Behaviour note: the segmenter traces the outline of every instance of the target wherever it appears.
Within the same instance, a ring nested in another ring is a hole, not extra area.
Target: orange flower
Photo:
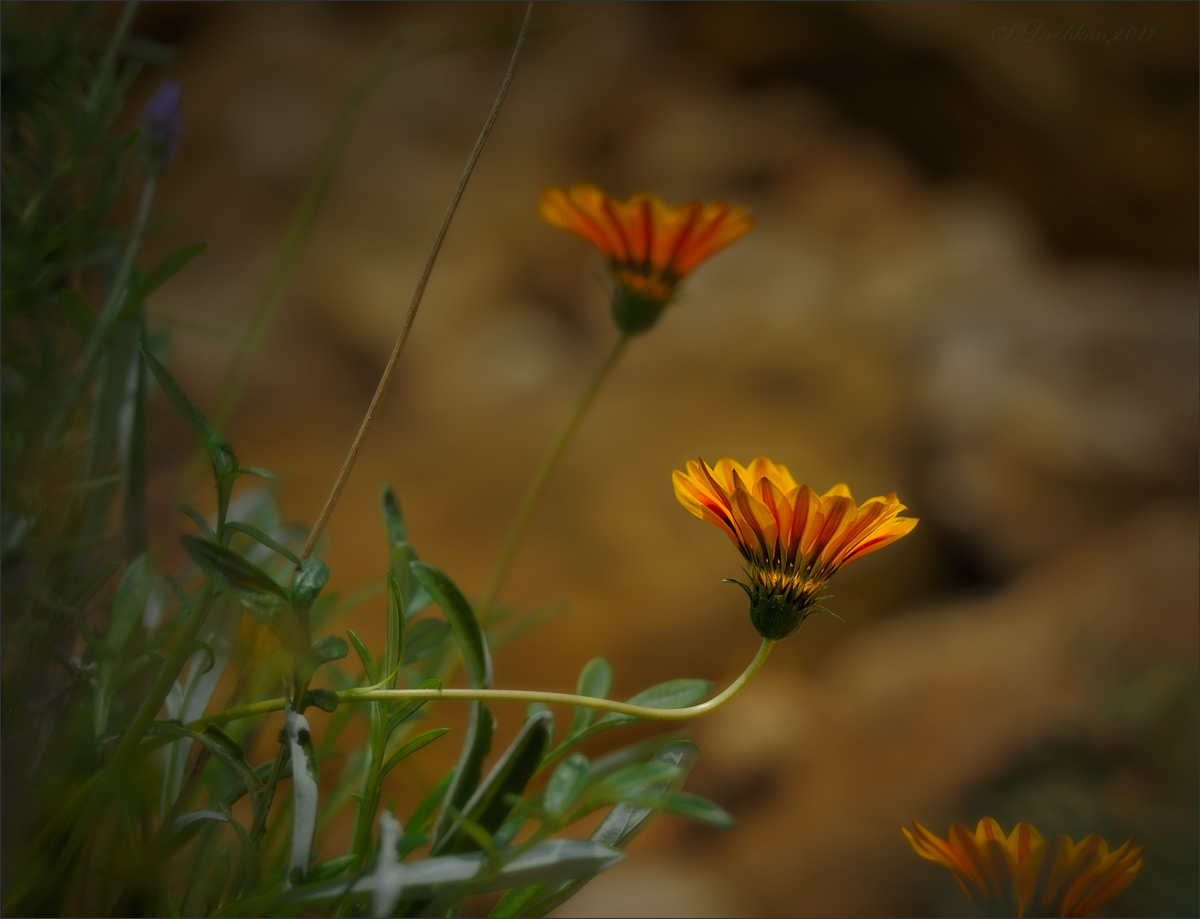
[[[1064,834],[1045,840],[1031,824],[1021,821],[1007,838],[996,820],[986,817],[979,822],[973,836],[965,825],[952,825],[945,840],[934,835],[914,820],[915,833],[902,828],[916,854],[949,868],[967,894],[986,915],[1026,917],[1083,917],[1121,892],[1133,881],[1141,867],[1143,847],[1127,840],[1121,847],[1110,852],[1105,841],[1093,833],[1077,844]]]
[[[845,564],[896,541],[914,528],[918,519],[897,516],[905,509],[894,493],[856,505],[846,485],[840,483],[819,497],[809,486],[798,485],[785,467],[760,456],[746,467],[725,457],[711,468],[703,460],[687,462],[687,472],[673,472],[675,496],[691,513],[720,527],[729,535],[748,563],[749,584],[738,582],[750,597],[752,622],[764,638],[779,639],[790,636],[811,612],[827,610],[817,604],[826,580]]]
[[[618,283],[612,308],[619,327],[627,334],[637,334],[652,327],[665,305],[672,299],[677,283],[699,264],[749,231],[754,223],[745,210],[719,202],[702,205],[694,201],[673,209],[656,197],[639,192],[626,202],[618,201],[589,183],[576,183],[567,189],[545,188],[538,206],[540,216],[552,225],[574,233],[592,242],[608,259]]]

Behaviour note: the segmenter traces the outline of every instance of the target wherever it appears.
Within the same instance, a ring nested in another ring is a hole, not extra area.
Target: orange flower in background
[[[656,197],[640,192],[625,202],[618,201],[590,183],[576,183],[567,189],[545,188],[538,206],[540,216],[552,225],[574,233],[592,242],[608,259],[618,283],[612,308],[619,327],[627,334],[636,334],[652,327],[666,304],[672,299],[677,283],[699,264],[749,231],[754,222],[745,209],[718,202],[703,205],[694,201],[677,208],[669,207]]]
[[[873,498],[857,506],[845,484],[838,484],[819,497],[808,485],[798,485],[785,467],[761,456],[746,466],[724,457],[712,468],[702,460],[688,462],[685,472],[673,472],[675,496],[692,514],[725,530],[748,563],[749,584],[739,583],[751,599],[751,619],[763,638],[778,639],[791,635],[812,611],[828,611],[817,604],[826,580],[845,564],[896,541],[914,528],[918,519],[897,516],[907,508],[893,495]]]
[[[1111,853],[1105,841],[1093,833],[1076,844],[1065,834],[1045,840],[1031,824],[1021,821],[1007,837],[995,819],[984,817],[973,834],[964,825],[952,825],[945,840],[934,835],[914,820],[915,833],[902,828],[916,854],[949,868],[965,891],[986,915],[1026,917],[1084,917],[1124,890],[1134,879],[1141,868],[1143,847],[1128,841]]]

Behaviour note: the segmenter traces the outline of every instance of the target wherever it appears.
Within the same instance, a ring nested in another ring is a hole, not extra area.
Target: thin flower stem
[[[401,354],[407,341],[425,290],[451,222],[469,180],[507,95],[526,39],[535,3],[530,0],[517,39],[509,65],[494,103],[464,168],[441,223],[413,295],[408,312],[377,387],[337,478],[300,555],[301,559],[309,557],[328,521],[352,470],[366,435],[389,387]]]
[[[528,690],[476,689],[381,689],[370,687],[345,690],[335,693],[339,703],[427,700],[438,701],[537,702],[588,708],[650,720],[668,721],[694,718],[719,708],[740,692],[765,662],[775,642],[765,638],[757,653],[743,673],[722,692],[708,701],[684,708],[670,709],[645,706],[580,695]],[[254,703],[204,717],[188,724],[188,730],[201,731],[208,724],[224,724],[245,718],[282,710],[286,701],[281,698]]]
[[[536,506],[562,454],[598,392],[617,364],[629,340],[629,336],[622,335],[581,396],[570,415],[547,450],[528,485],[509,530],[497,565],[484,595],[477,608],[477,614],[481,623],[486,621],[496,602],[515,558],[517,550]]]

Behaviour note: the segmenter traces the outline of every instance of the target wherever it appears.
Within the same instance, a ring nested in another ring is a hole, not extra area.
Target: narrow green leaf
[[[650,707],[669,709],[684,708],[698,703],[706,697],[711,689],[711,681],[699,679],[682,678],[665,682],[649,688],[630,698],[627,703]],[[639,720],[636,716],[614,713],[609,713],[602,718],[601,723],[610,724],[628,721]]]
[[[577,686],[577,694],[597,698],[607,698],[612,682],[612,670],[608,661],[602,656],[591,660],[583,667]],[[573,736],[590,725],[596,714],[596,710],[579,707],[574,710],[568,734]]]
[[[133,315],[134,311],[142,304],[149,295],[206,248],[206,243],[202,242],[184,248],[167,256],[149,270],[141,280],[130,288],[118,316],[118,320],[123,320]]]
[[[494,833],[504,823],[535,772],[548,745],[547,723],[550,713],[541,713],[526,721],[515,739],[462,809],[462,817],[489,834]],[[431,848],[431,854],[453,854],[477,849],[476,841],[464,832],[460,821],[456,821],[450,830]]]
[[[450,728],[437,728],[425,732],[413,738],[404,744],[393,753],[384,764],[380,774],[380,779],[404,759],[445,734],[449,732]]]
[[[108,654],[117,655],[122,651],[133,631],[141,621],[152,587],[153,575],[145,555],[139,555],[130,562],[118,585],[107,631],[103,640],[103,645]]]
[[[74,582],[62,598],[63,605],[70,607],[81,607],[87,604],[101,589],[108,580],[121,566],[121,561],[114,561],[101,566],[84,575]]]
[[[404,658],[404,631],[405,619],[402,593],[399,583],[390,570],[386,575],[387,587],[387,599],[385,657],[385,674],[393,686]]]
[[[347,628],[347,634],[351,642],[361,661],[369,683],[373,684],[377,682],[379,678],[376,672],[373,658],[369,650],[362,641],[352,629]]]
[[[302,560],[290,549],[259,528],[249,524],[238,522],[227,522],[224,527],[228,531],[239,532],[244,534],[284,557],[295,566],[299,566]]]
[[[307,880],[314,883],[328,880],[342,874],[354,863],[356,856],[352,853],[348,853],[313,866],[308,873]]]
[[[188,425],[206,453],[218,480],[228,475],[237,469],[236,457],[227,439],[213,431],[199,409],[194,405],[162,364],[153,356],[144,343],[140,347],[143,356],[166,396]]]
[[[215,534],[206,517],[193,507],[185,504],[180,506],[179,510],[189,517],[193,521],[204,536],[208,541],[215,542],[216,540]]]
[[[590,837],[593,842],[621,851],[643,830],[650,824],[659,811],[656,807],[623,801],[616,804]],[[691,741],[681,740],[667,743],[656,752],[650,762],[666,764],[678,768],[678,773],[673,780],[645,785],[641,791],[647,795],[660,794],[680,787],[695,761],[697,753],[695,745]],[[508,915],[543,916],[568,900],[590,881],[594,874],[581,873],[572,880],[542,885],[540,892],[523,900],[520,904],[520,911]]]
[[[327,636],[316,643],[312,648],[311,657],[318,666],[345,658],[349,652],[349,647],[346,641],[338,636]]]
[[[247,791],[256,792],[262,785],[263,779],[249,766],[243,748],[226,732],[216,725],[207,725],[203,732],[192,731],[177,722],[160,721],[151,723],[146,733],[160,739],[162,743],[183,739],[190,739],[208,748],[212,754],[240,778],[238,798]]]
[[[451,626],[446,620],[426,618],[413,623],[407,628],[406,645],[403,656],[403,663],[407,665],[418,662],[432,655],[440,646],[451,630]]]
[[[433,597],[454,628],[461,644],[469,685],[473,688],[488,688],[492,681],[492,665],[484,633],[469,603],[452,581],[438,569],[423,562],[414,562],[411,566],[417,578]]]
[[[224,590],[241,601],[254,616],[271,625],[283,611],[291,611],[287,592],[264,572],[233,551],[219,544],[185,534],[180,537],[181,543],[194,562]]]
[[[401,607],[404,611],[406,619],[410,619],[428,605],[432,599],[411,568],[412,563],[418,561],[418,556],[407,540],[407,528],[401,507],[390,485],[384,487],[381,497],[381,506],[388,542],[390,571],[398,582],[402,600]]]
[[[661,800],[660,806],[666,812],[724,829],[736,827],[736,822],[731,815],[717,804],[699,795],[679,792],[665,795]]]
[[[468,726],[458,764],[455,770],[434,827],[434,845],[432,851],[438,851],[445,846],[445,840],[452,831],[453,824],[451,815],[464,810],[464,804],[475,792],[479,785],[483,762],[490,751],[495,725],[494,717],[484,703],[476,701],[470,703]]]
[[[424,797],[410,817],[408,822],[409,832],[417,834],[422,833],[427,829],[429,821],[434,812],[442,802],[453,779],[453,772],[446,772],[439,781]]]
[[[546,786],[544,798],[544,807],[553,816],[561,818],[576,801],[586,786],[590,777],[590,764],[586,757],[577,753],[567,757],[556,768]]]

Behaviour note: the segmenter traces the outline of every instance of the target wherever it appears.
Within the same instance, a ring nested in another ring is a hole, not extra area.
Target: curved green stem
[[[650,720],[684,720],[700,716],[719,708],[740,692],[765,662],[775,642],[765,638],[757,653],[745,670],[721,693],[706,701],[689,707],[672,709],[651,707],[574,694],[528,690],[481,689],[381,689],[370,686],[336,692],[339,703],[424,700],[512,702],[558,704],[588,708]],[[254,703],[213,714],[189,723],[186,728],[200,732],[207,724],[223,724],[240,719],[282,710],[286,701],[281,698]]]
[[[506,538],[498,563],[477,610],[481,622],[486,620],[496,601],[515,558],[516,552],[535,508],[561,455],[598,392],[618,362],[629,340],[629,336],[623,334],[582,394],[578,402],[542,458],[523,496]]]

